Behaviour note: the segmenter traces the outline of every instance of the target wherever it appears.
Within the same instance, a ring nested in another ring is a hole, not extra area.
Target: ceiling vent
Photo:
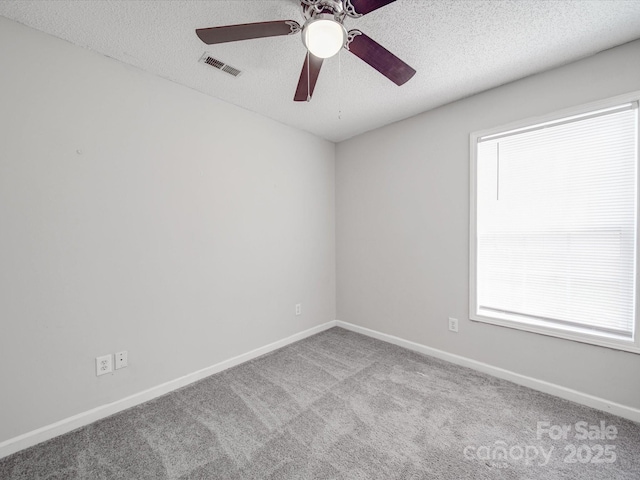
[[[231,75],[235,77],[239,76],[242,72],[238,69],[227,64],[217,59],[212,57],[205,52],[200,59],[200,62],[211,66],[215,68]]]

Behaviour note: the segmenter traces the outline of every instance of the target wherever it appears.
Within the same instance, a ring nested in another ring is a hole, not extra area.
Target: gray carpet
[[[338,328],[334,328],[147,403],[0,460],[0,479],[243,479],[412,479],[640,479],[640,424],[632,422]],[[600,436],[603,421],[607,438],[575,439],[584,426]],[[563,424],[572,427],[566,439],[550,439]]]

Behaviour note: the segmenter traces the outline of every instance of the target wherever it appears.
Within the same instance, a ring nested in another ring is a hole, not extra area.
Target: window
[[[474,320],[626,350],[640,353],[636,317],[638,113],[638,93],[543,118],[471,134],[470,318]]]

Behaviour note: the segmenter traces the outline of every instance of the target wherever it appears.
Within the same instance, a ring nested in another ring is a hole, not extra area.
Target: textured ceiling
[[[292,102],[305,54],[299,35],[250,40],[228,44],[205,46],[193,32],[197,28],[272,20],[292,19],[302,23],[300,4],[297,0],[131,1],[94,0],[20,1],[0,1],[1,15],[284,123],[336,142],[470,95],[595,53],[640,37],[640,0],[400,0],[359,19],[346,18],[346,29],[358,28],[415,68],[418,73],[404,86],[398,87],[349,52],[325,61],[311,102]],[[244,72],[240,77],[234,77],[197,62],[205,51]]]

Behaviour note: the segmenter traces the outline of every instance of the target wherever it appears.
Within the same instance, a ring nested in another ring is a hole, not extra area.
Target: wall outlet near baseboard
[[[449,330],[457,333],[458,331],[458,319],[457,319],[450,317],[448,318]]]
[[[115,355],[115,370],[119,369],[124,368],[128,366],[128,352],[126,351],[122,351],[120,352],[116,352]]]
[[[295,307],[295,315],[297,316],[301,315],[301,304],[296,304]]]
[[[113,362],[112,358],[113,358],[111,354],[107,355],[96,357],[96,375],[98,376],[113,372]]]

